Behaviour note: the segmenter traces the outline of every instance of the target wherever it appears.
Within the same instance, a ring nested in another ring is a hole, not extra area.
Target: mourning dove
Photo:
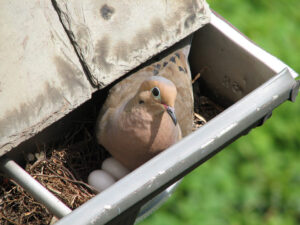
[[[124,79],[111,88],[107,99],[100,112],[96,126],[96,135],[98,142],[108,150],[112,156],[126,168],[132,170],[138,167],[188,134],[192,131],[193,115],[193,96],[190,71],[187,59],[187,50],[188,47],[177,50],[168,56],[140,70]]]

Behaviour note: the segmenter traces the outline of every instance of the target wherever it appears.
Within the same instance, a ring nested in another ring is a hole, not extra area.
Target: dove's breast
[[[154,156],[178,141],[181,137],[180,129],[178,124],[175,126],[170,117],[167,113],[164,113],[155,117],[145,110],[136,110],[135,112],[131,112],[130,115],[126,115],[126,113],[118,114],[116,109],[115,115],[110,118],[114,118],[106,122],[106,126],[101,130],[107,132],[100,132],[99,143],[105,147],[110,152],[112,156],[127,168],[132,170],[138,167],[150,159]]]

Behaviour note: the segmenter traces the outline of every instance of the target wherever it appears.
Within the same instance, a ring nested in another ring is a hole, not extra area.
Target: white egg
[[[116,180],[111,175],[106,172],[102,170],[95,170],[91,172],[88,177],[88,184],[95,188],[96,190],[100,192],[106,189],[110,186],[116,182]]]
[[[102,169],[113,176],[114,178],[118,180],[127,175],[130,171],[122,165],[122,164],[112,157],[111,158],[107,158],[102,164]]]

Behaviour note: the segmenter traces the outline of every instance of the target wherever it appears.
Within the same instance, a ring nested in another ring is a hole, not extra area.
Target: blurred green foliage
[[[300,224],[300,95],[295,103],[286,102],[273,112],[273,116],[261,127],[255,129],[248,135],[241,138],[185,177],[183,181],[172,197],[157,211],[139,225],[223,225],[230,224],[237,225],[241,224],[250,225],[270,224],[279,225]],[[298,73],[300,73],[300,0],[207,0],[211,7],[233,24],[257,44],[289,65]]]

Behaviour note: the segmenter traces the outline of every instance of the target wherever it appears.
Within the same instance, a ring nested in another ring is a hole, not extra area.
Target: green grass
[[[300,224],[300,96],[295,103],[286,102],[273,112],[273,116],[268,120],[264,126],[252,130],[250,134],[236,141],[210,160],[187,175],[173,196],[156,212],[139,225],[199,225],[222,225],[227,224],[240,225],[255,225],[266,224],[279,225]],[[260,46],[292,67],[296,72],[300,74],[300,0],[211,0],[208,1],[212,8],[228,20]]]

